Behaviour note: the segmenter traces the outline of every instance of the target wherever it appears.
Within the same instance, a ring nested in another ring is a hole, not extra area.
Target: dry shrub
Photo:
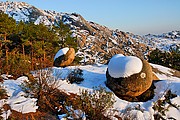
[[[34,113],[27,113],[23,114],[19,112],[13,110],[12,109],[11,114],[8,119],[11,120],[58,120],[58,118],[57,117],[50,114],[46,112],[42,112],[38,111]]]
[[[3,99],[7,99],[8,96],[6,90],[4,89],[0,86],[0,100]]]
[[[0,86],[0,100],[3,99],[7,99],[8,97],[6,90],[1,87],[3,86]],[[6,103],[3,107],[4,111],[7,107],[8,109],[10,108],[6,106],[8,106]],[[1,116],[2,115],[2,111],[3,112],[1,107],[0,109],[0,114]],[[0,116],[0,120],[3,118]]]
[[[86,118],[92,120],[108,120],[110,119],[109,116],[106,116],[108,108],[112,108],[112,107],[115,101],[114,97],[113,96],[112,92],[109,92],[105,90],[105,88],[101,87],[95,87],[92,92],[86,91],[88,90],[81,90],[79,96],[76,96],[75,100],[73,100],[73,105],[74,109],[78,109],[84,111],[86,115]]]
[[[22,87],[27,94],[28,95],[32,97],[34,97],[38,99],[37,101],[37,105],[39,106],[38,110],[42,112],[48,112],[54,115],[58,115],[60,111],[59,110],[64,102],[68,95],[62,91],[58,89],[59,85],[59,84],[56,78],[52,76],[52,70],[50,69],[46,69],[48,70],[40,70],[35,72],[35,77],[31,76],[33,75],[28,75],[30,79],[23,84],[22,83]]]
[[[3,80],[2,76],[0,76],[0,82],[3,82],[4,80]],[[1,75],[1,74],[0,74]]]

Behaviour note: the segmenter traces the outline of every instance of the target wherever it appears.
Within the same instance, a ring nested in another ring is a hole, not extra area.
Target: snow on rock
[[[67,67],[68,66],[74,61],[75,57],[75,49],[73,48],[64,48],[60,50],[59,50],[57,54],[55,56],[53,65],[57,67]]]
[[[45,16],[39,16],[35,22],[33,23],[36,25],[41,24],[39,23],[46,25],[46,26],[51,25],[53,24],[48,20],[49,19]]]
[[[134,56],[123,56],[122,54],[118,54],[114,56],[113,56],[110,61],[108,65],[108,70],[111,77],[116,78],[124,77],[128,77],[134,74],[139,73],[142,69],[142,65],[143,67],[142,61],[138,58]]]
[[[69,49],[70,48],[67,47],[60,49],[56,54],[54,58],[54,60],[60,56],[61,56],[67,53]]]

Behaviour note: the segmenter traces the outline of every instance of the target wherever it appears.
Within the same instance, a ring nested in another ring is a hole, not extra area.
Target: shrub
[[[92,92],[90,92],[87,90],[81,90],[79,96],[76,96],[75,100],[73,101],[73,105],[75,109],[79,109],[86,113],[86,117],[87,119],[94,120],[105,120],[109,119],[107,113],[109,108],[112,108],[113,104],[114,104],[115,100],[113,96],[112,92],[110,92],[106,91],[106,89],[100,86],[99,87],[95,87]]]
[[[29,96],[37,98],[37,105],[39,106],[38,110],[41,112],[45,112],[53,114],[58,115],[59,111],[58,111],[62,103],[63,100],[64,102],[68,95],[58,89],[59,85],[59,84],[56,78],[52,76],[52,70],[50,69],[46,70],[40,70],[34,73],[35,74],[34,77],[32,75],[28,75],[30,79],[21,85],[23,89]]]
[[[170,110],[169,109],[169,107],[173,107],[179,110],[179,108],[180,106],[172,103],[171,100],[173,98],[177,97],[177,95],[172,93],[171,90],[169,90],[165,93],[164,97],[159,99],[154,103],[153,108],[154,109],[156,113],[154,114],[154,118],[157,119],[162,119],[166,120],[165,119],[164,117],[166,116],[166,111]]]
[[[82,76],[83,76],[83,70],[79,69],[81,68],[77,68],[73,70],[69,73],[69,74],[67,78],[68,80],[71,84],[74,83],[80,84],[84,79]]]
[[[179,63],[180,59],[180,55],[179,48],[175,48],[178,50],[170,49],[170,52],[165,52],[161,51],[158,49],[155,50],[151,52],[149,56],[148,55],[149,62],[156,64],[162,65],[168,67],[175,69],[180,70],[180,61]]]
[[[30,70],[30,66],[31,64],[29,60],[30,58],[27,56],[24,57],[23,55],[17,52],[18,53],[14,52],[10,52],[12,53],[9,53],[9,57],[8,61],[3,61],[2,63],[3,65],[2,72],[13,75],[15,78],[21,75],[29,72]]]
[[[3,99],[7,99],[8,96],[6,90],[4,89],[0,86],[0,100]]]
[[[9,116],[7,120],[59,120],[57,117],[50,114],[46,112],[41,112],[39,111],[27,113],[23,113],[13,110],[11,110],[11,114]]]
[[[8,97],[6,90],[4,89],[0,86],[0,100],[3,99],[7,99]],[[0,115],[4,114],[3,113],[3,111],[1,107],[0,109]],[[0,117],[0,120],[3,119],[1,115]]]
[[[76,56],[72,64],[75,65],[79,65],[80,63],[80,61],[84,58]]]

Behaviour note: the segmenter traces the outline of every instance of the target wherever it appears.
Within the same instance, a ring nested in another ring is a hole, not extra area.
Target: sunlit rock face
[[[74,48],[69,48],[65,47],[67,48],[60,49],[56,54],[54,58],[54,66],[59,67],[65,67],[70,65],[73,61],[75,57],[75,52]]]
[[[119,97],[125,98],[128,97],[134,97],[139,96],[142,94],[151,87],[152,83],[153,77],[152,69],[148,62],[142,59],[138,58],[134,56],[124,56],[120,54],[117,54],[111,58],[109,64],[108,63],[108,68],[106,72],[106,79],[107,77],[106,85]]]

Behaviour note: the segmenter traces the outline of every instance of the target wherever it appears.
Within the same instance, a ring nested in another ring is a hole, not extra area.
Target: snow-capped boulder
[[[148,62],[142,59],[138,58],[134,56],[124,56],[120,54],[117,54],[111,58],[109,64],[108,63],[108,68],[106,72],[107,81],[106,82],[107,85],[116,95],[124,97],[124,96],[135,97],[140,95],[146,91],[148,89],[149,89],[152,84],[153,76],[152,69]]]
[[[142,63],[141,59],[138,58],[134,56],[129,56],[127,57],[121,54],[116,54],[118,55],[114,55],[112,59],[110,61],[108,65],[108,68],[110,76],[114,78],[127,77],[128,77],[136,73],[139,73],[142,69]]]
[[[71,64],[73,61],[75,57],[75,52],[74,48],[70,48],[66,47],[67,48],[63,48],[59,50],[56,54],[54,58],[54,66],[59,67],[65,67]]]

